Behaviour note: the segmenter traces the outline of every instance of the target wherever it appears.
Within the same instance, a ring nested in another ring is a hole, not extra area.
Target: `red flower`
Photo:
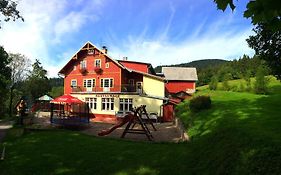
[[[102,69],[99,67],[95,67],[94,70],[97,74],[101,74],[102,73]]]

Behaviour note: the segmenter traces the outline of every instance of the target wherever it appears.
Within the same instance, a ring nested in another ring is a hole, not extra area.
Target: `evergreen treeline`
[[[185,63],[172,65],[167,65],[159,66],[155,67],[155,72],[161,72],[162,67],[195,67],[197,70],[198,79],[197,86],[201,86],[209,84],[213,78],[213,82],[222,82],[225,80],[244,79],[247,77],[252,77],[256,75],[257,69],[262,63],[263,61],[257,57],[256,56],[252,57],[252,58],[246,55],[243,55],[242,57],[237,60],[229,61],[218,59],[209,59],[203,60],[193,61],[189,63]]]
[[[188,63],[184,63],[171,65],[164,65],[158,66],[154,68],[156,73],[160,73],[162,71],[162,67],[194,67],[198,70],[204,69],[204,68],[213,66],[217,66],[228,62],[227,60],[217,59],[203,59],[205,60],[201,60],[193,61]]]

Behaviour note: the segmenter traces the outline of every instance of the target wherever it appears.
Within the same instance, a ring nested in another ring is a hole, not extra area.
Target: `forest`
[[[63,94],[63,78],[47,78],[47,72],[44,68],[39,60],[37,59],[32,63],[30,59],[25,56],[21,54],[15,54],[6,52],[3,47],[0,47],[0,103],[0,116],[4,117],[11,116],[15,113],[15,107],[18,101],[22,98],[27,101],[28,107],[38,98],[43,95],[47,94],[53,97],[59,96]]]

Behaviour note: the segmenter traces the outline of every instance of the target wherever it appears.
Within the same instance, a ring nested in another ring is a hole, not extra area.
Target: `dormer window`
[[[100,59],[96,59],[95,62],[95,67],[101,67],[101,60]]]

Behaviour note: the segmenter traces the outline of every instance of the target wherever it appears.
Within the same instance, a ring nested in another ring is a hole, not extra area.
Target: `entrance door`
[[[140,94],[144,93],[142,91],[142,82],[137,82],[136,85],[136,91]]]

